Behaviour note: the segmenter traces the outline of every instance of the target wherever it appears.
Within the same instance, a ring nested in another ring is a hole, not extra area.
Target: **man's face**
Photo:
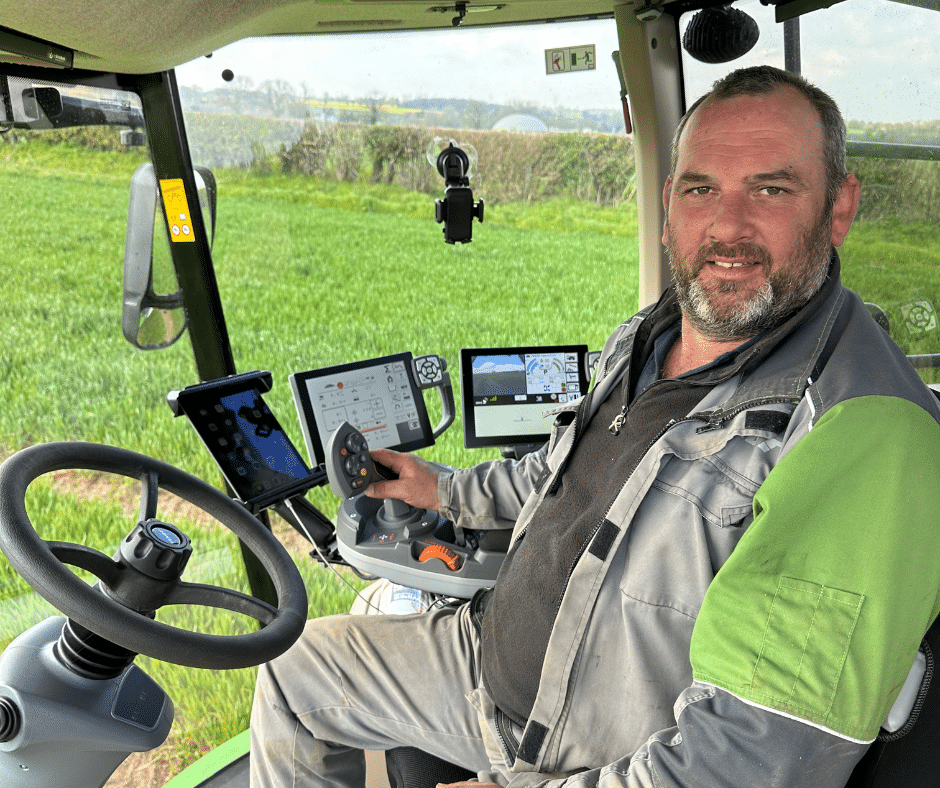
[[[663,192],[666,215],[663,242],[667,245],[684,312],[697,331],[716,340],[747,339],[807,301],[824,281],[832,245],[840,245],[848,228],[840,217],[838,229],[833,228],[832,211],[827,209],[822,123],[815,109],[797,89],[782,86],[766,95],[704,101],[691,117],[680,139],[676,171]]]

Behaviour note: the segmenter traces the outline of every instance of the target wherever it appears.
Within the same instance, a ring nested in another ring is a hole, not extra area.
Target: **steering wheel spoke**
[[[183,583],[181,582],[167,598],[164,605],[173,605],[188,604],[227,610],[248,616],[267,626],[278,616],[278,610],[264,601],[232,589],[203,584]]]
[[[63,563],[88,571],[107,585],[112,585],[116,582],[121,571],[120,565],[111,558],[98,550],[82,545],[73,543],[56,541],[47,541],[46,544],[54,556]]]
[[[157,514],[159,491],[159,477],[156,471],[147,468],[141,475],[140,479],[141,485],[141,495],[139,521],[147,521],[155,518]]]

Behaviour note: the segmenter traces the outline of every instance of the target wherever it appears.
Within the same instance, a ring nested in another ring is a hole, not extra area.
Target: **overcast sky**
[[[180,84],[208,89],[226,86],[220,75],[225,68],[250,79],[256,87],[266,80],[286,80],[298,89],[305,83],[311,96],[392,97],[400,100],[418,97],[458,97],[503,104],[520,101],[551,107],[616,109],[619,105],[619,83],[610,54],[618,47],[613,19],[595,22],[518,28],[452,29],[435,33],[337,36],[302,39],[255,39],[235,44],[178,69]],[[940,71],[936,64],[936,50],[940,35],[940,13],[880,0],[854,0],[802,17],[803,74],[836,97],[847,118],[890,121],[940,119]],[[752,52],[735,62],[733,67],[765,62],[783,66],[782,28],[773,22],[773,9],[750,0],[740,5],[760,23],[761,37]],[[545,74],[545,49],[595,44],[597,61],[596,71],[554,75]],[[706,65],[685,57],[688,97],[696,98],[731,67]]]

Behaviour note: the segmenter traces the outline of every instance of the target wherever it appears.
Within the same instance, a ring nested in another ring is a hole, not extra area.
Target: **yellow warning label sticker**
[[[160,187],[163,199],[170,232],[171,242],[191,242],[195,241],[189,208],[182,179],[168,179],[160,181]]]

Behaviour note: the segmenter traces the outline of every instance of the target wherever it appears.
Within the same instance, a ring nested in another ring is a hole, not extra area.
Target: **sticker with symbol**
[[[167,217],[178,217],[170,222],[171,241],[176,242],[193,242],[195,239],[189,217],[190,212],[182,179],[165,179],[160,181],[160,188],[163,199]]]
[[[901,311],[906,329],[914,336],[930,333],[938,328],[937,312],[929,300],[920,300],[901,305]]]
[[[567,73],[579,71],[594,70],[596,66],[596,49],[594,44],[545,50],[546,74],[552,74]]]

